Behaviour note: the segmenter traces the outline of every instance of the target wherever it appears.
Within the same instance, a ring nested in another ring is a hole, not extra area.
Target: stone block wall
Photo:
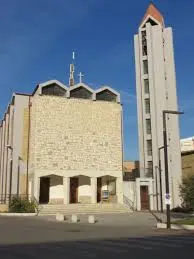
[[[31,119],[31,131],[30,154],[30,162],[31,172],[35,169],[52,170],[100,170],[104,171],[109,170],[117,171],[122,171],[122,146],[121,123],[122,108],[120,104],[111,102],[80,99],[67,98],[54,96],[36,96],[32,102]]]

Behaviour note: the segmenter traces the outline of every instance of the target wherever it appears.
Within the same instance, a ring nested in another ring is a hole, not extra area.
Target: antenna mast
[[[74,78],[74,70],[75,72],[74,67],[75,53],[74,51],[72,54],[72,63],[70,65],[70,71],[69,84],[70,88],[72,85],[73,87],[75,83]]]

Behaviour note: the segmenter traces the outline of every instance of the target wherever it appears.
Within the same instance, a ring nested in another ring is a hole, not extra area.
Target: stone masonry
[[[84,99],[71,99],[54,96],[37,96],[33,98],[31,116],[31,135],[30,154],[31,162],[30,164],[32,173],[34,168],[39,169],[48,170],[85,170],[122,171],[122,147],[121,124],[122,108],[120,104],[111,102],[86,100]]]

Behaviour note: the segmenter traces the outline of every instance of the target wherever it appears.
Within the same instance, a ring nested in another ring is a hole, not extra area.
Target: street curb
[[[29,217],[34,216],[38,215],[36,214],[38,213],[0,213],[0,216],[17,217],[17,216],[22,217],[31,216]]]
[[[194,230],[194,225],[185,225],[171,224],[171,229],[178,230]],[[159,229],[166,229],[167,227],[168,226],[164,223],[157,223],[157,226],[155,226]]]

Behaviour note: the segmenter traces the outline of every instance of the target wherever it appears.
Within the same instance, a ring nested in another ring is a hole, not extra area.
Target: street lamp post
[[[161,163],[161,156],[160,152],[163,148],[164,150],[164,146],[160,147],[158,149],[159,166],[159,175],[160,189],[160,199],[161,209],[161,213],[163,213],[163,198],[162,183],[162,178]]]
[[[167,135],[166,118],[166,114],[174,114],[178,115],[183,114],[183,112],[167,110],[163,110],[163,133],[164,149],[164,153],[165,171],[165,178],[166,192],[166,196],[169,197],[170,197],[169,184],[169,180],[168,163],[168,157],[167,140]],[[169,229],[171,228],[170,215],[170,204],[168,203],[166,204],[167,222],[167,229]]]

